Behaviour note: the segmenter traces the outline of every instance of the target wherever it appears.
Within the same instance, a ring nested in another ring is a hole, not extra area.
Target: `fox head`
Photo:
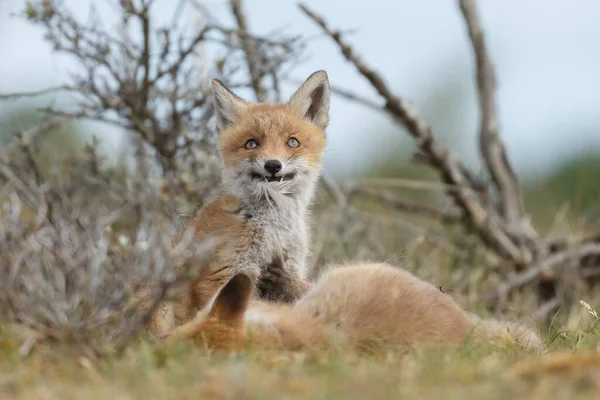
[[[330,87],[326,71],[316,71],[304,82],[287,103],[253,103],[238,97],[219,80],[213,79],[212,84],[217,130],[219,137],[219,150],[223,164],[223,183],[242,197],[259,201],[266,200],[278,203],[281,199],[290,198],[306,203],[310,200],[321,169],[326,138],[325,131],[329,121]]]

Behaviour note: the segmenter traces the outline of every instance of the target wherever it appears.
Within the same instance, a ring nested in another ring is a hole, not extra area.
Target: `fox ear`
[[[241,114],[248,105],[248,102],[236,95],[229,89],[218,79],[213,79],[212,83],[213,99],[216,117],[217,132],[220,133],[238,121]]]
[[[288,102],[289,106],[305,120],[318,126],[325,130],[329,122],[330,92],[330,87],[327,74],[324,70],[319,70],[308,77],[307,79],[295,93]]]
[[[220,291],[216,297],[210,311],[209,315],[218,319],[219,321],[232,324],[236,324],[241,322],[251,296],[253,287],[250,279],[247,275],[240,273],[232,277]]]

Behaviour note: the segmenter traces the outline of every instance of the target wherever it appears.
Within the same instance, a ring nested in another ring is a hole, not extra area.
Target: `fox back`
[[[406,345],[425,345],[462,342],[475,334],[476,343],[513,344],[527,351],[540,351],[543,343],[534,332],[521,325],[493,320],[483,320],[463,310],[451,297],[430,284],[397,267],[378,263],[343,266],[328,269],[296,304],[271,303],[250,299],[252,288],[250,279],[242,274],[238,274],[216,293],[207,307],[198,314],[194,320],[173,330],[166,341],[172,343],[180,339],[191,339],[198,344],[209,348],[242,351],[249,342],[257,349],[308,350],[330,349],[334,346],[349,347],[360,349],[369,344]]]
[[[317,281],[306,295],[297,302],[296,306],[315,316],[329,326],[336,326],[347,334],[353,341],[358,342],[373,339],[383,342],[395,343],[432,342],[456,342],[462,340],[471,328],[471,318],[451,297],[434,286],[420,279],[403,269],[384,264],[373,263],[333,266]]]
[[[502,347],[513,346],[537,353],[543,349],[543,342],[535,332],[523,325],[492,319],[481,319],[476,315],[465,311],[452,297],[437,287],[421,279],[404,269],[383,263],[359,263],[346,265],[331,266],[301,299],[295,304],[295,308],[313,316],[328,327],[340,330],[353,345],[384,343],[398,345],[457,343],[470,340],[477,344],[486,343]]]

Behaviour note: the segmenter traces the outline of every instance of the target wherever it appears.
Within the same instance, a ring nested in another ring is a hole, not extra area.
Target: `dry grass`
[[[317,354],[313,359],[303,359],[295,355],[251,352],[244,356],[226,356],[209,353],[182,343],[167,353],[151,343],[139,342],[132,346],[119,358],[111,357],[96,359],[63,345],[43,344],[25,360],[20,357],[18,336],[3,328],[0,338],[0,396],[4,399],[20,398],[69,399],[199,398],[216,399],[244,398],[249,399],[277,398],[370,399],[404,398],[435,399],[506,398],[521,399],[576,399],[593,398],[600,388],[600,348],[594,343],[599,343],[600,333],[596,325],[594,334],[591,324],[587,333],[561,342],[547,354],[540,356],[528,356],[513,350],[499,351],[489,348],[472,348],[468,347],[420,351],[398,352],[390,351],[368,357],[351,354]]]

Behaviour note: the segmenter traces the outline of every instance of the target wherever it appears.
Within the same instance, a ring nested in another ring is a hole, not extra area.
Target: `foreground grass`
[[[26,358],[19,354],[20,341],[6,329],[0,332],[0,398],[5,399],[262,399],[278,398],[293,399],[379,399],[402,398],[429,399],[550,399],[595,399],[600,389],[600,335],[597,328],[584,332],[569,333],[566,337],[548,338],[550,351],[543,355],[527,355],[512,349],[470,348],[466,346],[433,350],[389,351],[368,356],[358,356],[354,354],[318,354],[308,358],[299,355],[252,352],[244,356],[215,355],[182,343],[168,352],[153,344],[141,341],[133,345],[120,357],[95,359],[70,346],[38,344]]]

